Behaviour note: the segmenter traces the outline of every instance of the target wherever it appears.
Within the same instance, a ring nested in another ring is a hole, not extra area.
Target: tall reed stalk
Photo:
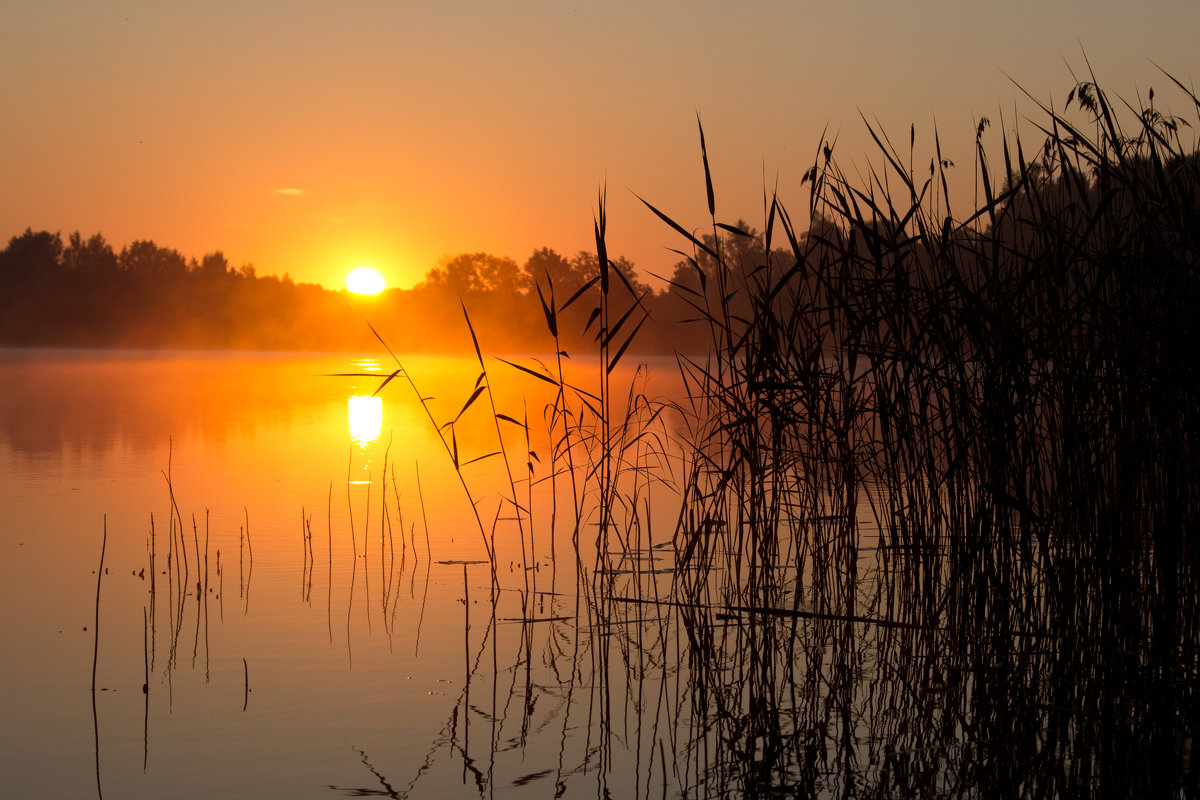
[[[683,795],[1060,796],[1190,796],[1200,789],[1191,753],[1200,712],[1200,553],[1190,533],[1200,519],[1200,389],[1194,352],[1200,340],[1200,163],[1182,118],[1110,101],[1093,79],[1076,83],[1063,109],[1038,104],[1038,146],[980,119],[972,152],[977,202],[966,215],[951,212],[953,165],[935,131],[926,168],[912,127],[906,152],[869,121],[876,165],[851,178],[828,142],[819,142],[806,175],[809,223],[802,231],[774,193],[764,196],[764,231],[721,220],[704,129],[699,130],[708,219],[695,229],[642,201],[684,241],[671,295],[684,304],[708,349],[676,357],[685,395],[673,402],[654,399],[637,380],[619,387],[617,369],[650,314],[609,253],[604,193],[594,220],[598,273],[561,306],[548,275],[536,288],[556,354],[552,366],[504,362],[555,389],[547,410],[553,497],[548,530],[533,525],[532,462],[507,444],[502,423],[520,428],[530,453],[528,416],[499,409],[474,329],[480,377],[455,421],[436,427],[466,489],[452,424],[487,392],[526,568],[516,663],[527,666],[518,747],[533,723],[533,696],[544,690],[587,719],[582,772],[597,769],[599,793],[610,792],[617,750],[632,750],[647,795],[652,771]],[[552,553],[558,529],[570,535],[576,558],[576,607],[542,654],[559,683],[539,690],[530,674],[534,642],[530,614],[528,569],[537,551]],[[595,304],[584,333],[593,333],[598,367],[593,379],[568,377],[559,329],[561,311],[578,302]],[[673,535],[656,537],[654,496],[665,487],[677,502]],[[570,776],[566,717],[556,780],[561,794]],[[480,520],[496,590],[495,542]],[[1174,81],[1191,109],[1200,111],[1196,94]],[[493,715],[492,759],[504,722]]]

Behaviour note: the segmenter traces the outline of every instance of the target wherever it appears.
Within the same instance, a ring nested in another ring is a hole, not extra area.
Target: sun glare
[[[380,272],[373,268],[364,266],[354,269],[347,275],[345,280],[346,288],[351,292],[363,295],[375,295],[381,293],[386,287],[386,282]]]
[[[361,446],[366,446],[378,439],[381,434],[383,411],[382,398],[378,396],[356,396],[349,397],[348,404],[348,420],[351,439]]]

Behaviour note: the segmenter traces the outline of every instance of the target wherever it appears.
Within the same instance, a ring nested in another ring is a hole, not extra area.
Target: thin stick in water
[[[91,689],[94,733],[96,780],[98,798],[102,798],[100,771],[98,716],[96,702],[96,682],[98,659],[99,616],[100,608],[101,584],[104,571],[104,560],[107,536],[107,515],[104,515],[102,545],[99,567],[97,571],[97,587],[94,626],[94,647]]]

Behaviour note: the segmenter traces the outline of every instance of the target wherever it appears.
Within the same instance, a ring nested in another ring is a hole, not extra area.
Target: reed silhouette
[[[599,300],[591,315],[601,372],[585,385],[543,365],[506,362],[557,390],[545,417],[554,432],[550,480],[569,480],[579,603],[563,628],[591,665],[571,664],[560,684],[540,691],[571,704],[580,683],[588,686],[588,719],[563,723],[564,747],[575,724],[589,730],[587,753],[573,771],[560,756],[557,795],[578,773],[595,773],[600,797],[621,785],[649,794],[656,779],[684,795],[1071,796],[1187,795],[1200,789],[1191,754],[1197,716],[1197,552],[1189,533],[1197,518],[1197,332],[1200,160],[1179,135],[1189,123],[1147,106],[1122,108],[1090,79],[1075,85],[1063,110],[1040,104],[1042,141],[1029,152],[1016,134],[1001,134],[999,175],[986,154],[987,119],[977,127],[975,175],[980,203],[963,216],[950,210],[949,168],[937,138],[927,173],[914,170],[915,128],[906,154],[868,122],[882,165],[855,184],[822,141],[808,173],[810,230],[799,233],[776,196],[765,197],[765,235],[719,221],[702,127],[700,137],[711,233],[702,235],[645,202],[685,243],[694,280],[676,280],[710,352],[678,357],[685,402],[615,393],[610,376],[644,321],[635,291],[607,259],[603,194],[596,220]],[[672,535],[653,530],[653,487],[671,486],[680,508]],[[559,343],[553,281],[537,285],[550,336]],[[609,299],[622,290],[634,296],[621,317],[610,314]],[[632,757],[638,775],[632,788],[615,764]],[[1195,93],[1173,80],[1188,104],[1200,110]]]
[[[464,301],[461,309],[479,369],[452,418],[440,419],[400,360],[378,389],[413,391],[452,464],[488,561],[433,561],[418,472],[424,554],[388,463],[358,544],[353,501],[347,497],[352,553],[346,614],[348,652],[360,556],[364,580],[360,616],[378,608],[390,644],[399,603],[418,604],[415,582],[423,558],[425,586],[413,636],[417,654],[432,570],[462,581],[462,688],[424,753],[354,750],[368,785],[329,787],[352,796],[417,797],[456,789],[482,797],[542,785],[555,796],[1029,797],[1195,796],[1200,788],[1193,750],[1200,710],[1200,556],[1190,534],[1200,513],[1196,307],[1200,294],[1200,160],[1182,137],[1186,120],[1113,101],[1090,79],[1074,86],[1063,109],[1042,105],[1035,148],[1008,131],[999,134],[1000,171],[988,157],[989,122],[978,122],[974,175],[979,201],[963,214],[950,210],[951,167],[935,132],[929,168],[915,169],[916,129],[904,153],[869,122],[881,166],[853,180],[822,141],[805,176],[811,225],[800,232],[776,196],[765,196],[763,233],[720,219],[702,126],[699,143],[709,211],[704,234],[646,202],[684,244],[671,296],[685,304],[700,348],[676,358],[683,396],[656,396],[632,360],[635,339],[658,322],[640,287],[609,257],[603,191],[595,214],[596,271],[560,301],[550,273],[533,285],[555,353],[549,361],[496,360],[550,395],[541,416],[507,406]],[[173,665],[190,562],[172,491],[169,575]],[[596,370],[573,368],[563,331],[568,309],[594,343]],[[469,415],[487,415],[493,444],[477,453],[460,452],[455,427]],[[302,603],[311,603],[314,537],[302,510]],[[472,463],[503,460],[499,489],[475,487]],[[328,525],[329,637],[334,577],[331,488]],[[1200,113],[1196,93],[1173,81],[1186,103]],[[153,590],[148,614],[153,672]]]

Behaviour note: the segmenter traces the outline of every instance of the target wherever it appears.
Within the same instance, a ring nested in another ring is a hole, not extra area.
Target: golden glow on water
[[[354,361],[355,366],[369,372],[380,372],[381,368],[378,359],[372,358],[363,358],[355,362]]]
[[[397,743],[436,741],[452,713],[460,680],[490,681],[491,669],[463,676],[461,636],[440,635],[469,625],[472,648],[478,645],[485,602],[460,603],[468,581],[472,599],[484,597],[491,582],[471,500],[476,496],[485,509],[507,580],[523,580],[524,545],[514,521],[494,519],[510,486],[497,457],[475,461],[462,469],[475,494],[467,496],[435,427],[453,419],[455,442],[464,463],[496,450],[494,419],[483,401],[460,413],[479,376],[475,357],[403,358],[421,393],[399,380],[370,397],[394,363],[363,357],[9,350],[0,354],[0,583],[0,628],[22,647],[22,659],[0,659],[0,686],[15,687],[0,731],[5,797],[78,797],[95,790],[97,751],[108,794],[160,795],[167,784],[185,798],[218,796],[236,782],[254,796],[301,795],[311,786],[358,786],[364,780],[340,743],[328,745],[331,757],[314,749],[311,730],[329,724],[345,730],[394,730]],[[85,722],[90,703],[61,702],[80,683],[78,665],[98,657],[98,746]],[[499,411],[517,417],[548,402],[544,396],[520,392],[520,375],[496,382]],[[431,774],[417,797],[452,796],[461,776],[450,773],[448,783]],[[177,505],[189,529],[189,560],[184,555],[165,517]],[[92,628],[102,540],[106,543],[99,647]],[[540,542],[532,579],[552,581],[553,566]],[[198,771],[221,776],[219,787],[190,779]],[[535,440],[538,479],[548,446]],[[399,723],[388,712],[394,706],[414,709]],[[523,446],[523,433],[504,427],[513,447]],[[529,381],[533,391],[549,392],[543,381]],[[177,749],[176,736],[198,744]],[[544,616],[557,615],[548,598]]]
[[[360,446],[366,446],[376,441],[381,436],[383,421],[383,406],[382,397],[377,396],[351,396],[348,401],[348,425],[351,439]]]

